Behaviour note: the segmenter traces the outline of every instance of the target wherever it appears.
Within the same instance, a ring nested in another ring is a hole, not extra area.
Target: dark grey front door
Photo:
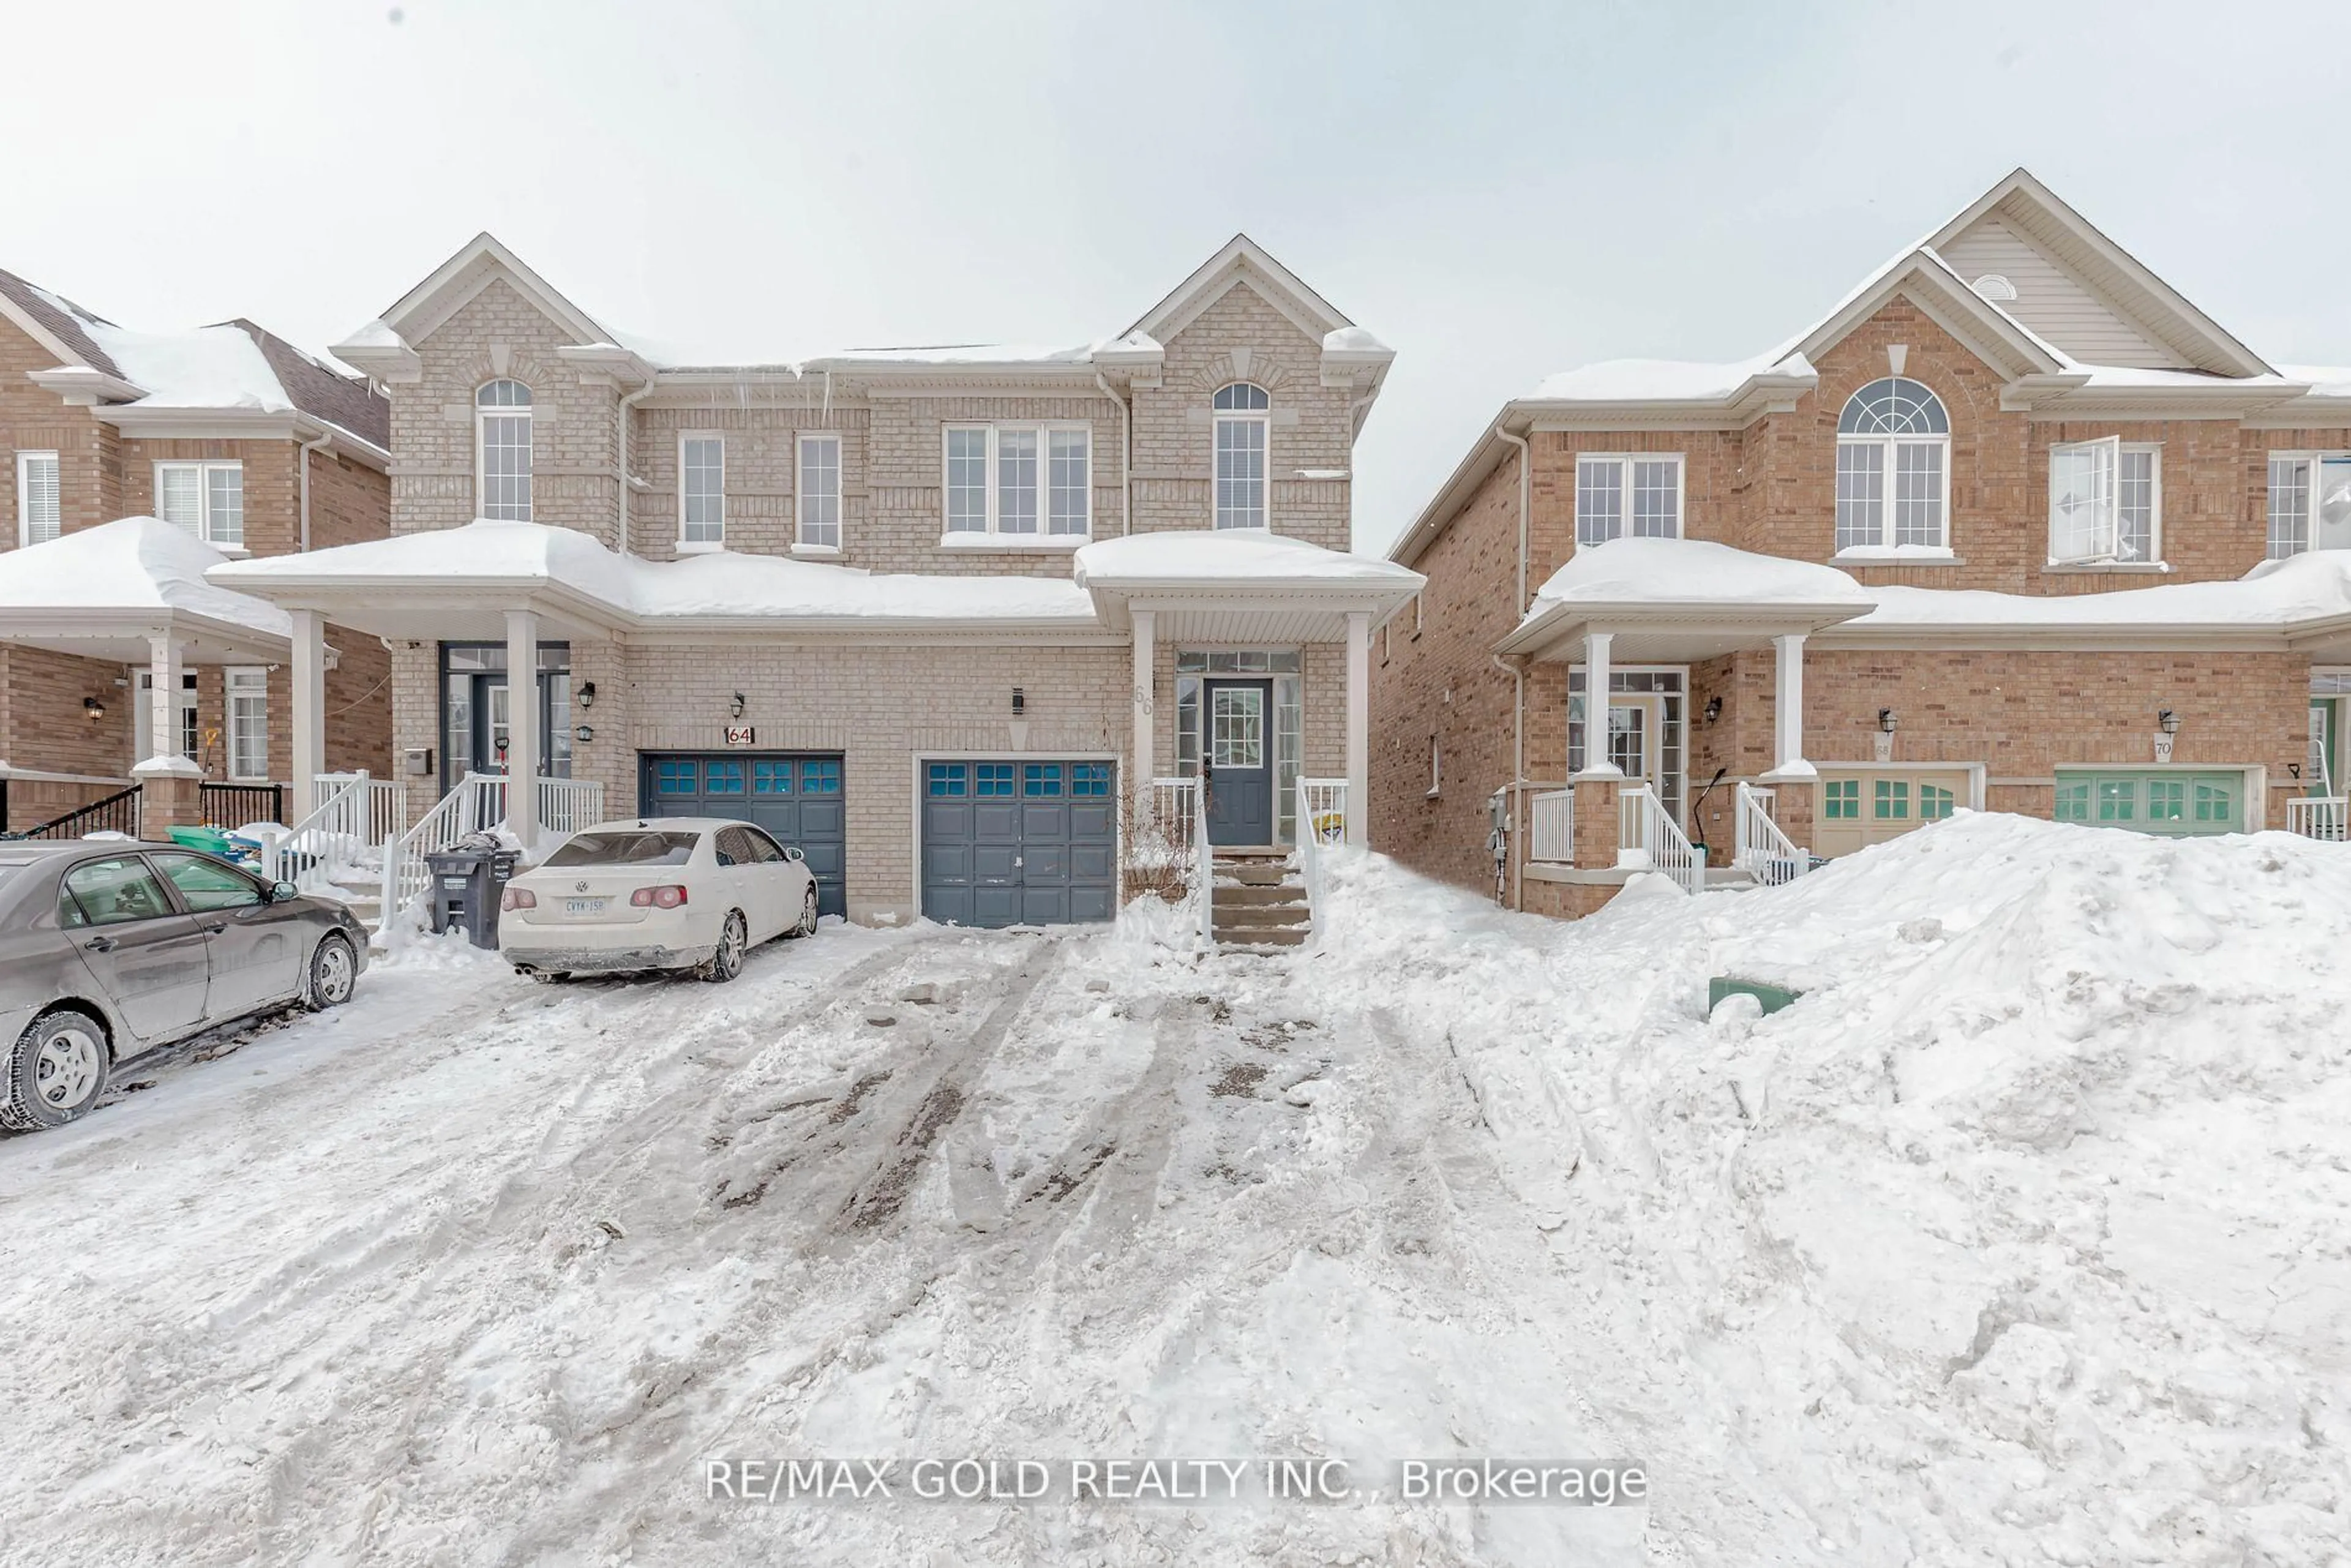
[[[1203,706],[1203,774],[1207,785],[1209,837],[1211,843],[1254,846],[1274,842],[1273,784],[1274,775],[1271,682],[1261,680],[1209,680],[1205,684]]]
[[[845,915],[845,813],[843,804],[843,758],[838,755],[800,756],[758,755],[737,752],[710,755],[645,755],[642,758],[641,811],[647,816],[699,816],[747,821],[763,828],[781,844],[800,850],[817,884],[820,914]]]
[[[1107,921],[1115,915],[1117,811],[1113,765],[1106,761],[1006,759],[977,761],[926,761],[922,768],[923,913],[937,922],[987,927]]]

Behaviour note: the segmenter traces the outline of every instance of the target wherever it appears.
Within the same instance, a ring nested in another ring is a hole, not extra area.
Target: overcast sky
[[[305,346],[324,347],[379,312],[479,229],[488,229],[613,329],[768,347],[985,340],[1071,343],[1120,331],[1237,230],[1246,231],[1400,355],[1356,452],[1358,546],[1383,549],[1425,503],[1504,400],[1554,370],[1614,356],[1738,359],[1792,335],[1873,267],[2022,163],[2273,361],[2351,363],[2351,201],[2345,193],[2340,61],[2351,54],[2351,6],[1967,5],[1122,5],[915,6],[304,0],[286,5],[110,2],[12,6],[0,138],[7,152],[0,263],[126,325],[164,328],[247,314]]]

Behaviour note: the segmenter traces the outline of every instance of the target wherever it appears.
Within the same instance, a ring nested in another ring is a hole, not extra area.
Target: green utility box
[[[1708,1014],[1727,998],[1735,995],[1748,995],[1757,998],[1765,1016],[1777,1011],[1793,1003],[1802,993],[1792,989],[1734,977],[1723,976],[1709,978]]]

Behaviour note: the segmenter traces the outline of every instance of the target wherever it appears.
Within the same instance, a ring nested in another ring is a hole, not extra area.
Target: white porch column
[[[1129,794],[1140,809],[1147,809],[1154,798],[1152,784],[1155,772],[1154,739],[1155,638],[1155,611],[1137,609],[1131,611],[1133,663],[1132,721],[1133,725],[1132,762],[1133,775],[1128,783]]]
[[[319,611],[299,609],[292,611],[292,646],[290,705],[291,728],[291,821],[299,822],[318,807],[317,776],[324,770],[324,675],[325,670],[324,618]]]
[[[1775,635],[1776,669],[1774,768],[1766,779],[1806,780],[1817,777],[1817,770],[1803,756],[1803,722],[1802,650],[1806,639],[1802,632]]]
[[[507,656],[508,745],[507,754],[507,824],[527,850],[537,838],[537,785],[541,718],[537,665],[538,616],[528,610],[511,610],[506,613]]]
[[[1612,678],[1612,632],[1587,632],[1584,641],[1585,705],[1584,729],[1585,767],[1573,777],[1579,779],[1619,779],[1624,772],[1611,760],[1608,746],[1608,720]]]
[[[1344,821],[1344,839],[1349,844],[1361,845],[1368,842],[1368,737],[1370,664],[1370,613],[1359,611],[1347,613],[1347,702],[1346,761],[1348,794]],[[1308,825],[1301,824],[1301,831],[1311,831]]]
[[[149,758],[170,759],[183,757],[183,737],[178,717],[179,696],[183,672],[179,648],[167,631],[151,635],[151,737],[146,755]]]

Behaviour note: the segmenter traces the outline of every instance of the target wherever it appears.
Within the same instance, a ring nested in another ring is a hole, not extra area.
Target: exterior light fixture
[[[576,699],[577,705],[583,709],[592,707],[596,693],[596,683],[591,680],[581,683]]]
[[[1895,710],[1889,707],[1882,707],[1877,714],[1877,727],[1881,733],[1891,735],[1896,731],[1898,722]]]
[[[2179,719],[2175,710],[2168,708],[2159,711],[2158,717],[2158,730],[2167,735],[2172,735],[2177,733],[2179,727]]]
[[[1023,688],[1017,686],[1012,689],[1011,701],[1011,711],[1016,716],[1025,713],[1025,694]]]
[[[593,733],[592,727],[583,724],[575,727],[575,738],[578,742],[584,743],[591,742],[593,738]]]
[[[102,720],[106,712],[105,704],[96,696],[84,697],[83,706],[89,719],[94,722]]]
[[[732,695],[729,709],[729,716],[740,718],[746,711],[746,698],[739,691]]]
[[[1705,706],[1703,716],[1705,722],[1710,725],[1718,720],[1723,709],[1723,699],[1718,695],[1709,697]]]

